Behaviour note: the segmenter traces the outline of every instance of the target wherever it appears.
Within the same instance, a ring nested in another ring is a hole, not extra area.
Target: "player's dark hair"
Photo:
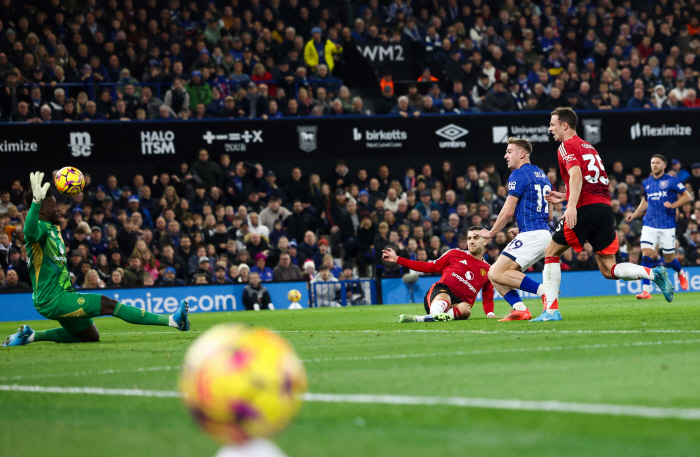
[[[480,231],[484,229],[484,227],[480,226],[473,226],[468,228],[467,233],[469,232],[476,231]]]
[[[668,162],[666,158],[666,157],[661,154],[655,154],[651,157],[654,158],[658,158],[663,161],[663,162],[667,164]]]
[[[507,143],[509,144],[513,144],[525,150],[528,154],[529,155],[531,154],[533,149],[532,145],[527,139],[523,138],[521,138],[509,137]]]
[[[26,191],[23,194],[23,200],[27,207],[31,207],[33,200],[33,192],[31,189]],[[54,196],[53,190],[49,189],[46,194],[45,198],[51,197]]]
[[[28,207],[30,207],[33,201],[33,194],[32,190],[26,190],[23,195],[23,199],[25,203]]]
[[[551,115],[557,115],[561,123],[567,123],[572,130],[576,130],[578,121],[578,118],[574,110],[568,107],[559,107],[552,111]]]

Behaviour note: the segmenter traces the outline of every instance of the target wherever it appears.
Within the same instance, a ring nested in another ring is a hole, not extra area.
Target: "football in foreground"
[[[180,375],[179,385],[183,396],[183,401],[197,423],[217,441],[223,444],[241,444],[252,438],[269,438],[285,428],[299,412],[303,395],[307,389],[307,380],[305,368],[293,349],[285,339],[267,330],[229,323],[215,326],[197,339],[187,351]]]

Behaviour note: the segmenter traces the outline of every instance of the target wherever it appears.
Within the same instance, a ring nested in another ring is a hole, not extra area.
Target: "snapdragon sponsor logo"
[[[476,294],[477,292],[475,288],[469,283],[469,281],[461,276],[454,272],[452,272],[452,276],[467,286],[472,292]],[[471,271],[467,273],[471,274]],[[472,276],[473,278],[473,273]]]
[[[439,141],[439,148],[463,148],[467,145],[466,141],[456,141],[459,139],[469,134],[469,130],[463,128],[454,124],[450,124],[441,128],[435,132],[435,134],[450,141]]]
[[[38,149],[38,144],[35,142],[25,142],[22,140],[16,142],[6,141],[0,142],[0,152],[36,152]]]
[[[667,126],[666,124],[657,127],[646,124],[635,123],[637,124],[632,125],[630,129],[630,135],[632,140],[644,137],[667,137],[690,136],[692,135],[692,127],[688,126],[684,126],[679,124]]]
[[[126,305],[134,306],[155,314],[171,314],[177,311],[178,306],[181,299],[188,300],[189,312],[233,311],[237,309],[236,297],[233,294],[191,295],[184,297],[166,296],[155,293],[148,292],[143,296],[131,298],[120,298],[119,294],[114,294],[114,299]]]
[[[507,143],[509,136],[526,139],[532,143],[545,143],[551,141],[551,135],[549,132],[549,127],[545,125],[531,127],[527,126],[492,126],[492,139],[494,144]]]
[[[174,144],[175,136],[174,132],[169,130],[165,131],[160,130],[158,131],[141,131],[141,145],[142,155],[175,154],[175,146]]]
[[[247,152],[249,143],[263,143],[262,130],[244,130],[241,134],[240,132],[220,134],[214,134],[210,131],[207,131],[202,138],[210,145],[215,142],[225,142],[224,146],[225,152]]]
[[[353,128],[353,141],[362,141],[364,138],[366,147],[371,148],[387,148],[402,147],[403,143],[402,142],[407,140],[408,136],[407,132],[399,129],[385,130],[361,130],[357,128]]]

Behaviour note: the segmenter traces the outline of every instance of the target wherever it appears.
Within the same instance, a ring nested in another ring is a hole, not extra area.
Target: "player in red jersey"
[[[567,202],[566,210],[545,252],[545,263],[543,278],[545,311],[540,316],[530,322],[555,321],[562,319],[558,306],[558,295],[561,279],[560,256],[571,247],[578,253],[588,241],[594,249],[600,271],[606,279],[638,280],[646,278],[654,281],[660,288],[669,302],[673,299],[673,287],[663,266],[652,269],[630,263],[616,263],[615,255],[619,248],[616,232],[616,220],[611,205],[611,198],[608,188],[609,180],[601,159],[594,147],[576,134],[578,118],[571,108],[561,107],[552,111],[549,130],[553,135],[555,141],[562,142],[557,153],[561,176],[566,185],[566,193],[550,192],[545,199],[552,204]]]
[[[437,260],[430,262],[414,261],[400,257],[391,249],[383,250],[383,260],[401,265],[416,271],[427,273],[442,273],[440,280],[431,287],[424,300],[424,305],[427,315],[423,316],[401,315],[399,322],[425,322],[455,320],[464,320],[470,318],[471,310],[479,291],[482,291],[483,308],[488,317],[495,318],[493,301],[494,289],[488,277],[488,271],[491,266],[482,259],[486,240],[478,234],[484,228],[474,226],[467,230],[468,251],[453,249],[445,253]]]

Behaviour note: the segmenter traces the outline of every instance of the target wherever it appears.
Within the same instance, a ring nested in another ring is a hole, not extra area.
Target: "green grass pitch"
[[[380,306],[289,311],[192,314],[192,333],[181,333],[170,329],[130,325],[113,318],[96,320],[102,335],[102,343],[66,345],[39,342],[22,348],[0,348],[0,385],[119,388],[175,391],[177,369],[190,342],[203,331],[220,322],[235,321],[259,325],[282,332],[305,361],[311,393],[392,395],[552,401],[678,409],[697,412],[700,407],[700,323],[698,316],[699,294],[678,294],[670,305],[658,294],[650,301],[636,301],[633,296],[563,299],[563,321],[550,323],[507,322],[486,319],[478,302],[470,321],[396,324],[399,313],[422,313],[422,305]],[[340,456],[518,456],[700,456],[700,420],[574,413],[563,411],[528,411],[441,405],[377,404],[306,402],[299,418],[276,441],[291,457]],[[218,447],[194,426],[178,399],[4,391],[0,390],[0,455],[70,457],[78,455],[172,457],[213,456]],[[0,323],[0,336],[16,332],[17,323]],[[52,328],[52,321],[30,322],[34,329]],[[498,301],[495,311],[502,316],[507,312],[507,304]],[[541,304],[528,300],[533,316],[539,314]]]

